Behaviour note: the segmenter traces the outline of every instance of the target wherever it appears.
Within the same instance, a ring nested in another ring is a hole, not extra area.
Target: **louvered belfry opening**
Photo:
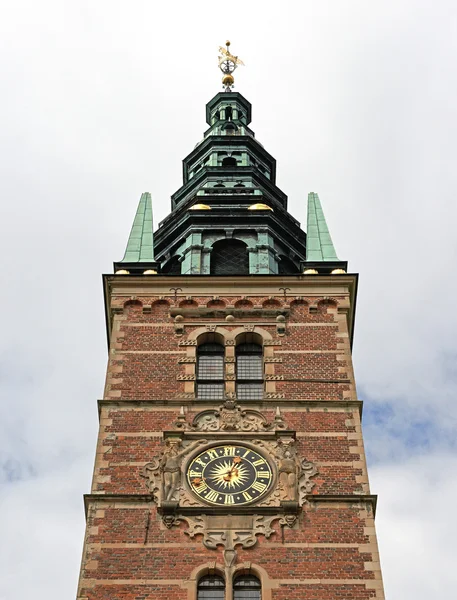
[[[242,241],[234,239],[222,240],[215,243],[211,253],[211,262],[210,271],[211,275],[244,275],[249,274],[249,256],[247,250],[247,245]]]

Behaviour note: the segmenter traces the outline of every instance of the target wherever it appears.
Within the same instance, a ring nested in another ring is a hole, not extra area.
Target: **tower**
[[[109,348],[109,362],[103,399],[99,401],[100,426],[91,494],[85,496],[87,523],[77,600],[243,600],[312,600],[384,598],[374,524],[376,497],[370,494],[361,428],[361,403],[357,396],[351,357],[357,278],[336,255],[317,193],[308,194],[307,234],[287,210],[287,197],[276,185],[275,160],[256,139],[251,128],[251,104],[233,89],[233,71],[240,62],[227,47],[221,50],[224,89],[206,105],[207,129],[202,140],[183,162],[183,184],[172,197],[172,210],[153,235],[151,195],[142,194],[123,260],[114,264],[114,275],[103,275]]]

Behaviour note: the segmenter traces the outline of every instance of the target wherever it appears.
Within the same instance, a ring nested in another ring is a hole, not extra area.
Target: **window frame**
[[[206,340],[197,347],[196,358],[196,398],[204,400],[223,400],[225,395],[225,347],[220,341],[212,340]],[[220,362],[220,372],[215,373],[218,376],[211,376],[211,366],[210,361],[202,373],[200,370],[203,366],[201,361],[202,357],[211,357],[212,356],[221,360],[213,363],[213,368],[216,372],[218,369],[217,363]],[[207,350],[201,351],[204,346],[218,346],[220,349]],[[202,393],[205,389],[208,393]]]
[[[265,392],[264,355],[263,346],[257,342],[252,342],[244,340],[236,346],[235,351],[236,395],[238,400],[262,400]],[[239,361],[240,356],[259,358],[261,361],[253,361],[251,366],[248,361]],[[258,349],[251,348],[250,350],[240,352],[240,348],[244,346],[254,346]],[[242,376],[249,375],[249,369],[252,369],[252,376]],[[255,373],[256,369],[259,372],[257,377]],[[260,370],[258,367],[260,362]],[[250,389],[253,393],[249,393]],[[242,363],[245,363],[242,368]],[[245,372],[243,375],[243,369]]]

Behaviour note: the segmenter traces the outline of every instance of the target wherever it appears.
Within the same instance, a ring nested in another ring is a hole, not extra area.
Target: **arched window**
[[[222,577],[215,575],[208,575],[201,578],[198,583],[197,592],[197,600],[224,600],[225,596],[225,583]]]
[[[253,343],[243,343],[236,346],[236,392],[238,400],[257,400],[263,398],[264,386],[263,381],[264,377],[263,372],[263,355],[262,348],[259,344]]]
[[[249,256],[247,252],[247,246],[243,241],[233,239],[222,240],[215,243],[211,252],[210,271],[211,275],[242,275],[249,274]]]
[[[227,157],[222,160],[222,166],[225,167],[237,167],[237,161],[235,158],[231,157]]]
[[[233,600],[261,600],[261,584],[258,578],[252,575],[243,575],[237,577],[234,582],[233,591]]]
[[[224,345],[217,343],[208,342],[200,345],[197,350],[197,397],[201,399],[206,399],[210,400],[217,399],[223,399],[224,395]]]

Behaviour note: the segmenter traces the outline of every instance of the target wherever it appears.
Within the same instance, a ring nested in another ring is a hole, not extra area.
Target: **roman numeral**
[[[211,459],[214,459],[218,457],[217,451],[215,450],[208,450],[207,453]]]
[[[208,487],[205,481],[201,481],[200,483],[194,486],[195,487],[197,492],[200,493],[202,492]]]
[[[224,455],[227,456],[235,456],[235,452],[236,448],[233,446],[225,446],[224,449]]]
[[[234,504],[234,496],[232,495],[227,495],[226,494],[224,503],[227,504]]]
[[[252,485],[252,489],[254,489],[258,491],[258,492],[262,492],[266,489],[267,485],[257,481]]]
[[[245,500],[248,501],[252,500],[253,499],[251,495],[247,492],[243,492],[242,494]]]
[[[263,459],[259,459],[257,460],[252,463],[254,466],[258,466],[264,464],[266,461]]]
[[[201,471],[191,470],[189,472],[189,477],[196,477],[201,478],[202,474]]]
[[[249,448],[243,455],[243,458],[248,456],[248,455],[250,452]]]
[[[205,465],[206,467],[206,463],[200,458],[197,458],[195,461],[195,462],[204,467]]]
[[[206,499],[213,502],[217,501],[219,494],[219,493],[213,490],[209,491],[205,497],[205,499]]]
[[[271,475],[269,471],[258,471],[256,472],[257,478],[263,478],[268,479],[272,476]]]

